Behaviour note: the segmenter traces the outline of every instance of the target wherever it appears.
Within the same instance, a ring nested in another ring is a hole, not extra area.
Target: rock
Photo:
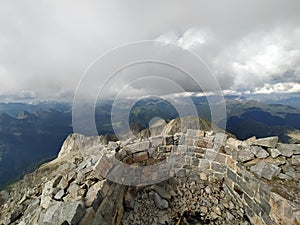
[[[279,172],[280,174],[281,168],[275,165],[271,164],[269,164],[267,163],[262,172],[262,177],[268,179],[268,180],[272,180],[274,176],[275,177],[278,176]]]
[[[275,165],[267,163],[263,161],[260,162],[254,166],[251,167],[250,170],[251,171],[255,173],[259,176],[269,180],[272,180],[273,177],[278,176],[281,170],[281,168]]]
[[[275,158],[281,155],[281,152],[277,149],[270,149],[271,157],[274,158]]]
[[[166,200],[161,198],[155,191],[154,193],[154,200],[156,207],[158,207],[160,209],[167,209],[169,206],[168,200],[167,202]]]
[[[60,208],[62,204],[60,201],[59,203],[57,203],[49,207],[48,208],[46,212],[43,220],[43,224],[46,225],[50,225],[59,224],[58,219],[60,218],[56,218],[59,216],[57,212]]]
[[[146,152],[140,152],[133,154],[133,161],[135,162],[139,162],[144,161],[148,159],[148,152],[144,151]]]
[[[159,216],[158,220],[159,224],[163,225],[168,224],[169,224],[169,219],[167,214],[162,214],[164,215]]]
[[[4,190],[3,189],[0,193],[0,206],[6,202],[10,197],[9,192],[8,192]]]
[[[245,163],[243,164],[247,167],[250,167],[255,165],[262,161],[262,159],[256,158],[252,160]]]
[[[269,157],[263,160],[267,163],[272,164],[273,164],[277,166],[282,165],[286,163],[286,158],[283,156],[282,156],[275,158],[275,159],[271,157]]]
[[[287,180],[291,180],[292,178],[291,177],[286,175],[286,174],[281,173],[278,175],[279,179]]]
[[[254,136],[249,138],[245,141],[249,146],[252,145],[253,145],[253,143],[256,139],[256,137]]]
[[[254,142],[253,140],[253,145],[257,145],[259,146],[271,148],[275,148],[278,142],[278,137],[276,136],[272,137],[268,137],[266,138],[256,139]]]
[[[265,158],[269,156],[269,153],[267,151],[262,148],[258,146],[251,146],[250,150],[256,157],[261,159]]]
[[[173,145],[174,143],[173,135],[167,135],[163,137],[163,144],[166,145]]]
[[[133,209],[134,207],[134,199],[131,193],[127,191],[124,196],[124,203],[126,208],[129,209]]]
[[[298,180],[300,177],[300,175],[294,171],[289,171],[285,172],[286,175],[292,178],[294,179],[292,180]]]
[[[232,138],[228,138],[226,144],[228,146],[234,150],[236,151],[239,150],[240,146],[244,147],[245,148],[249,147],[248,146],[246,142],[243,142],[239,140]]]
[[[243,149],[245,150],[240,150],[234,153],[233,156],[235,159],[236,157],[236,160],[240,162],[244,162],[249,161],[255,158],[254,154],[248,149]]]
[[[300,166],[300,155],[295,155],[293,156],[292,156],[291,160],[291,164],[296,166]]]
[[[208,185],[205,189],[205,191],[207,194],[211,194],[211,189]]]
[[[167,191],[162,187],[158,185],[153,185],[152,189],[157,193],[159,194],[161,198],[168,200],[172,199],[171,198],[171,197],[168,191]]]
[[[61,200],[63,197],[65,193],[64,190],[59,190],[61,191],[58,191],[54,197],[55,200]]]
[[[226,211],[226,216],[228,220],[233,220],[236,218],[228,211]]]
[[[222,215],[221,209],[219,207],[215,207],[214,210],[215,213],[220,216]]]
[[[118,145],[117,143],[113,141],[109,141],[108,144],[108,148],[112,150],[113,150],[117,149]]]
[[[86,210],[85,209],[79,202],[71,202],[65,203],[59,202],[49,207],[46,212],[43,220],[43,224],[46,225],[56,225],[65,224],[65,221],[66,222],[71,225],[77,225],[80,221],[81,219],[84,215]]]
[[[116,159],[120,160],[121,162],[127,155],[127,151],[123,148],[117,152],[116,153],[115,155]]]
[[[13,212],[10,216],[10,224],[16,221],[23,212],[25,209],[24,205],[21,205],[19,206],[15,209],[13,209]]]
[[[203,206],[200,207],[200,212],[204,214],[206,214],[208,211],[207,207]]]
[[[218,218],[218,215],[214,212],[213,211],[210,213],[210,217],[214,220]]]
[[[144,142],[139,142],[129,145],[126,146],[130,151],[132,154],[138,152],[145,150],[148,150],[150,147],[150,141],[142,141]]]
[[[185,169],[181,169],[177,171],[176,176],[180,178],[186,177],[186,170]]]
[[[293,150],[291,148],[289,144],[285,144],[279,143],[277,146],[278,151],[282,154],[281,155],[288,157],[291,157],[293,154]]]
[[[207,175],[206,174],[202,172],[201,174],[200,172],[200,179],[204,181],[207,181],[208,179]]]
[[[82,197],[84,193],[84,190],[80,188],[80,186],[78,184],[74,183],[72,183],[68,189],[67,195],[64,198],[65,201],[67,201],[80,200]]]
[[[79,224],[80,225],[89,225],[93,223],[95,215],[95,212],[93,208],[91,207],[87,209],[85,214],[83,218],[81,220]]]
[[[17,225],[25,225],[27,224],[23,221],[22,221]]]
[[[163,143],[163,136],[156,136],[154,137],[150,137],[149,139],[151,143],[151,147],[155,148],[162,145]]]
[[[44,186],[41,197],[41,201],[40,204],[42,208],[47,209],[50,205],[52,201],[52,194],[54,189],[53,185],[53,181],[48,181]]]
[[[99,181],[89,188],[86,195],[85,200],[85,206],[88,208],[92,206],[96,210],[99,206],[103,198],[102,194],[101,193],[101,188],[103,187],[105,180],[101,180],[103,181]]]

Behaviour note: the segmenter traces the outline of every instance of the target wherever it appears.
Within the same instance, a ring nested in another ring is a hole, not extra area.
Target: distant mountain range
[[[31,171],[44,162],[55,158],[63,142],[68,134],[72,132],[72,120],[71,105],[66,103],[52,102],[37,102],[35,103],[0,103],[0,187],[16,179],[29,171]],[[287,105],[280,104],[284,96],[241,96],[232,95],[225,97],[227,110],[227,131],[233,134],[238,138],[243,140],[252,136],[261,137],[272,136],[274,135],[279,136],[281,142],[285,142],[300,143],[300,110],[297,106],[297,99],[300,103],[300,95],[296,95],[289,97],[284,95]],[[129,114],[129,121],[131,128],[135,132],[147,127],[154,117],[159,117],[167,121],[179,117],[178,113],[173,105],[166,100],[158,98],[146,98],[135,103]],[[113,101],[108,100],[98,104],[96,108],[95,120],[97,125],[98,133],[101,135],[114,133],[113,127],[111,121],[111,112]],[[210,109],[205,97],[192,96],[191,98],[198,112],[198,116],[210,120]],[[129,100],[125,100],[116,106],[119,113],[125,112]],[[177,97],[176,102],[183,107],[186,105],[187,97]],[[117,126],[122,126],[123,121],[121,119],[117,122]],[[219,121],[219,125],[225,121]]]

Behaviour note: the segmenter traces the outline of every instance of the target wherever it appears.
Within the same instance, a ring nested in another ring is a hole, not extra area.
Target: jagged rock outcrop
[[[78,134],[72,134],[66,139],[57,159],[42,166],[32,174],[26,175],[22,181],[17,182],[0,193],[0,224],[43,225],[68,225],[151,224],[278,224],[300,224],[300,145],[295,144],[291,145],[278,143],[278,137],[259,139],[254,137],[245,141],[241,141],[227,135],[220,130],[212,131],[203,124],[203,130],[194,130],[194,122],[187,123],[182,133],[177,119],[166,125],[163,121],[158,121],[145,132],[135,138],[122,142],[113,142],[103,137],[88,137]],[[124,185],[124,179],[140,179],[139,174],[133,176],[130,171],[118,171],[120,161],[135,168],[139,166],[149,179],[156,179],[162,172],[168,179],[157,183],[153,182],[137,186]],[[170,167],[166,171],[148,170],[149,166],[158,165],[166,161]],[[120,183],[109,181],[104,176],[112,178]]]

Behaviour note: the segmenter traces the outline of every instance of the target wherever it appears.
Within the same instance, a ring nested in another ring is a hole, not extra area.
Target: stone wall
[[[152,202],[157,207],[162,219],[157,221],[153,219],[154,224],[164,224],[167,220],[172,224],[183,218],[187,214],[199,215],[199,220],[209,219],[215,224],[227,224],[236,218],[243,224],[248,224],[248,219],[253,224],[300,224],[299,167],[300,145],[290,145],[278,143],[277,137],[262,139],[251,138],[245,141],[240,141],[230,137],[223,133],[186,129],[186,133],[175,133],[157,123],[157,127],[150,129],[157,136],[143,137],[139,140],[130,139],[125,142],[105,142],[99,137],[87,138],[81,135],[73,135],[68,138],[58,158],[14,185],[6,193],[2,192],[0,210],[1,216],[0,225],[16,224],[23,225],[45,224],[49,225],[66,224],[94,225],[101,224],[132,224],[130,219],[131,211],[136,215],[148,216],[149,220],[133,217],[139,221],[150,221],[151,217],[156,215],[140,206],[143,213],[139,214],[138,202],[150,203],[149,209],[153,209]],[[149,175],[149,179],[156,179],[161,171],[147,171],[147,166],[167,162],[170,166],[169,170],[164,171],[169,179],[156,185],[147,185],[134,188],[109,181],[103,177],[118,174],[121,184],[123,178],[139,179],[128,171],[118,171],[118,164],[114,164],[113,157],[133,167],[140,166],[143,172]],[[137,203],[136,208],[132,204],[131,193],[137,193],[133,198]],[[222,204],[216,196],[229,200]],[[227,208],[229,203],[234,205]]]
[[[232,138],[227,139],[227,135],[220,133],[207,132],[195,130],[187,130],[187,134],[182,134],[152,137],[147,141],[136,143],[127,146],[134,151],[129,151],[124,148],[116,154],[117,158],[128,163],[137,163],[140,165],[148,165],[159,162],[161,160],[167,160],[171,154],[177,154],[181,148],[185,150],[180,152],[182,159],[173,170],[169,173],[182,174],[186,174],[186,170],[198,168],[199,173],[203,172],[207,174],[211,180],[217,179],[224,182],[228,193],[242,202],[247,215],[253,224],[300,224],[299,185],[299,155],[300,145],[292,144],[285,144],[277,143],[279,138],[275,137],[260,139],[252,138],[243,142]]]

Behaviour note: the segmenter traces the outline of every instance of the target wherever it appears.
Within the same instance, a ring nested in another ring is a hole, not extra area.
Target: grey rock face
[[[48,208],[46,212],[43,220],[43,224],[46,225],[59,225],[63,224],[76,225],[80,222],[81,218],[84,216],[86,209],[78,202],[71,202],[63,204],[64,203],[58,202]]]

